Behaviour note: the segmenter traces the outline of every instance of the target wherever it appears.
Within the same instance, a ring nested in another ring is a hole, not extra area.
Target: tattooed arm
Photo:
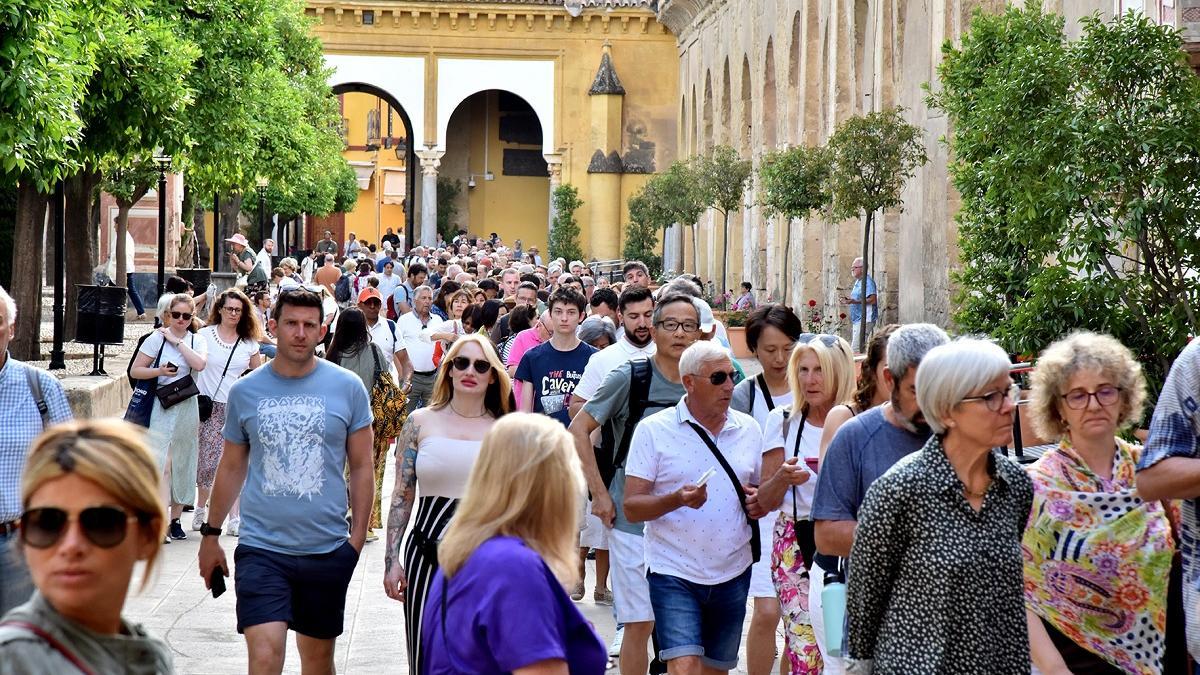
[[[420,411],[415,411],[403,427],[396,444],[396,450],[398,465],[387,525],[384,586],[386,595],[394,600],[405,601],[406,580],[402,562],[403,536],[411,516],[416,494],[416,484],[415,465],[420,428]]]

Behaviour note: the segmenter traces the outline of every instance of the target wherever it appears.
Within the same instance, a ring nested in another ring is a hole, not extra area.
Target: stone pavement
[[[191,514],[185,512],[183,522],[189,538],[164,546],[156,571],[144,591],[138,592],[142,577],[140,567],[133,580],[124,615],[133,622],[141,623],[153,634],[169,643],[179,675],[217,675],[247,672],[246,644],[236,631],[235,600],[231,577],[225,594],[215,601],[205,589],[198,573],[197,558],[200,534],[190,531]],[[407,655],[405,647],[402,605],[386,597],[382,585],[384,569],[384,538],[379,541],[366,544],[348,590],[344,633],[337,642],[336,663],[339,674],[407,673]],[[599,605],[591,600],[595,577],[594,563],[589,560],[587,572],[587,595],[578,605],[608,644],[616,630],[611,606]],[[300,673],[300,663],[293,639],[289,637],[284,673]],[[384,483],[386,505],[394,479],[394,457],[390,455]],[[223,536],[221,540],[231,565],[236,540]],[[734,673],[745,673],[744,643],[741,665]],[[749,627],[749,608],[744,629]]]

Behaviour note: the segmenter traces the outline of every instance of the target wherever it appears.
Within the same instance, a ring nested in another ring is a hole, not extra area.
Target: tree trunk
[[[65,261],[65,305],[64,340],[74,339],[76,333],[77,311],[77,284],[92,284],[93,273],[97,263],[96,256],[97,238],[93,215],[93,196],[101,178],[100,173],[93,170],[84,170],[65,180],[64,189],[66,202],[65,223],[66,240]]]
[[[722,243],[723,247],[721,277],[720,286],[717,290],[717,297],[723,295],[728,286],[728,266],[729,244],[728,237],[729,215],[728,211],[723,211],[723,234]]]
[[[868,296],[868,282],[870,270],[869,265],[869,243],[872,231],[874,212],[868,212],[865,220],[862,258],[863,262],[861,283],[862,289],[859,301],[860,307],[859,344],[860,351],[865,352],[867,347],[867,313],[865,300]]]
[[[11,294],[18,308],[18,318],[14,337],[10,345],[12,356],[23,361],[41,361],[40,328],[42,312],[42,290],[44,274],[44,241],[46,209],[49,195],[39,193],[32,182],[21,182],[18,186],[16,219],[14,237],[14,254]]]
[[[691,224],[692,231],[693,247],[693,274],[698,275],[698,227],[696,223]]]
[[[792,217],[787,217],[785,228],[785,242],[782,259],[783,264],[781,264],[783,280],[781,295],[779,302],[786,307],[790,307],[788,291],[789,290],[790,274],[789,264],[791,251],[790,246],[792,231]]]
[[[135,272],[135,270],[127,268],[126,263],[127,253],[127,238],[129,213],[133,205],[140,201],[149,192],[150,187],[148,183],[144,185],[137,185],[129,201],[116,198],[118,210],[115,220],[115,249],[114,256],[115,274],[114,283],[119,286],[127,285],[127,274]]]

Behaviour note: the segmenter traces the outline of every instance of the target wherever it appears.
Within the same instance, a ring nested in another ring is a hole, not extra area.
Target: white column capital
[[[552,189],[561,185],[563,162],[562,153],[547,153],[542,155],[547,163],[547,169],[549,174],[550,184]]]
[[[440,165],[440,161],[445,151],[435,150],[421,150],[415,152],[419,159],[423,174],[429,176],[436,176]]]

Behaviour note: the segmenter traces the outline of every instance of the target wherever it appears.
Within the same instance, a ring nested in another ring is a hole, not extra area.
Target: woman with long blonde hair
[[[0,671],[18,673],[119,672],[172,673],[171,655],[165,644],[121,616],[136,562],[146,562],[140,586],[145,588],[160,553],[167,515],[159,494],[160,464],[145,444],[141,430],[120,420],[98,419],[64,423],[51,428],[35,440],[27,457],[21,484],[22,515],[19,528],[22,550],[37,590],[28,602],[10,611],[0,623]]]
[[[826,417],[833,407],[850,401],[855,387],[853,353],[845,339],[832,335],[801,334],[797,339],[788,361],[788,379],[792,394],[792,403],[772,409],[765,428],[762,475],[769,478],[760,486],[759,499],[765,509],[782,508],[774,529],[771,563],[772,576],[780,601],[785,630],[785,658],[792,675],[822,673],[822,657],[813,623],[820,620],[820,608],[809,604],[810,575],[820,574],[814,563],[815,547],[810,517],[822,433]]]
[[[567,595],[566,589],[578,580],[576,547],[579,522],[563,515],[580,513],[585,487],[581,467],[570,436],[560,423],[542,415],[515,413],[496,423],[485,438],[458,511],[437,550],[441,567],[433,582],[420,636],[426,657],[421,672],[432,673],[470,672],[479,674],[535,672],[590,675],[604,673],[607,660],[604,644]]]
[[[438,566],[438,544],[467,489],[467,481],[485,436],[499,418],[512,410],[511,381],[492,344],[483,335],[461,335],[450,347],[438,370],[429,404],[410,415],[397,442],[396,478],[387,525],[384,586],[388,597],[404,603],[410,671],[415,674],[421,658],[421,619],[429,587]],[[417,511],[415,524],[406,542],[402,539],[415,505]]]

